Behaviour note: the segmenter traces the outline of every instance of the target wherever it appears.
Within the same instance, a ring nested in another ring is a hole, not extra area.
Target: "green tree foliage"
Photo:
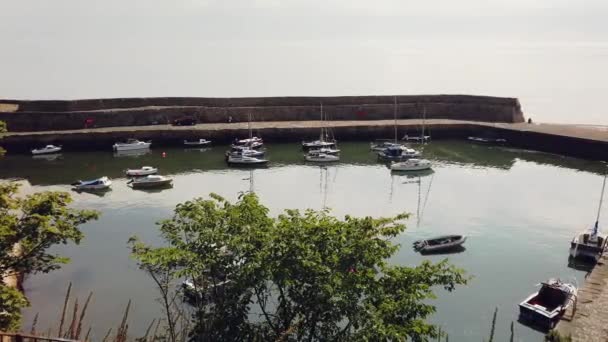
[[[5,276],[42,272],[47,272],[59,268],[62,264],[67,263],[69,259],[50,252],[51,247],[60,244],[79,243],[83,236],[78,226],[98,217],[98,212],[86,210],[77,210],[70,208],[71,198],[69,194],[64,192],[47,192],[37,193],[20,198],[16,196],[19,188],[18,183],[0,183],[0,275]],[[7,288],[4,283],[0,281],[0,296],[11,300],[0,301],[0,313],[4,312],[13,313],[18,308],[25,306],[28,302],[23,298],[19,298],[12,289]],[[0,329],[6,329],[17,324],[11,319],[8,325],[0,325]]]
[[[440,330],[425,321],[436,309],[428,300],[434,298],[433,290],[441,287],[451,292],[456,286],[467,282],[463,272],[444,261],[434,264],[427,261],[415,267],[389,265],[387,261],[399,249],[390,239],[406,230],[401,222],[407,215],[378,219],[346,216],[343,220],[331,216],[328,211],[308,211],[287,210],[277,218],[269,217],[267,208],[261,205],[254,194],[244,194],[233,204],[216,195],[210,200],[197,199],[177,205],[173,219],[160,222],[161,235],[167,244],[163,247],[151,247],[134,238],[130,240],[133,255],[142,269],[169,276],[174,286],[182,278],[195,279],[194,285],[201,294],[192,299],[194,327],[190,333],[192,340],[279,340],[288,341],[303,340],[316,341],[327,340],[342,341],[365,340],[423,341],[440,336]]]
[[[0,284],[0,331],[14,331],[19,329],[21,324],[21,309],[29,305],[28,301],[22,293],[17,289]]]

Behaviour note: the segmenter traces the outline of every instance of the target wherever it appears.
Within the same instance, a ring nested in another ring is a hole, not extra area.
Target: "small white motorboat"
[[[71,184],[74,188],[72,189],[79,191],[87,191],[104,190],[109,189],[112,183],[109,178],[104,176],[100,178],[92,180],[86,181],[82,181],[80,180],[76,182]]]
[[[311,151],[311,152],[307,153],[305,156],[306,161],[315,162],[336,162],[340,160],[340,157],[337,155],[335,155],[323,153]]]
[[[125,171],[127,176],[137,177],[140,176],[145,176],[155,174],[158,172],[158,169],[150,166],[144,166],[139,169],[128,169]]]
[[[206,146],[212,143],[210,142],[212,141],[204,139],[200,139],[192,141],[184,140],[184,145],[187,146]]]
[[[60,146],[50,145],[46,145],[46,146],[42,148],[36,149],[31,150],[31,153],[34,155],[51,154],[60,152],[62,149],[62,147]]]
[[[574,285],[562,282],[558,279],[551,279],[542,283],[541,282],[539,291],[531,295],[519,304],[520,314],[520,318],[525,321],[531,323],[545,329],[552,329],[568,307],[575,303],[577,296],[577,289]]]
[[[393,162],[390,166],[391,171],[418,171],[431,169],[432,165],[430,161],[423,159],[412,158],[402,162]]]
[[[158,175],[148,175],[144,177],[131,179],[127,184],[130,184],[132,188],[136,189],[137,188],[152,188],[170,186],[172,185],[172,178],[164,176]]]
[[[466,240],[466,236],[460,235],[447,235],[423,240],[415,241],[413,244],[414,249],[418,252],[423,253],[435,253],[448,251],[453,250],[462,246]]]
[[[125,142],[118,142],[113,145],[114,152],[115,151],[125,151],[138,150],[147,149],[151,146],[151,142],[148,142],[140,141],[136,139],[129,139]]]
[[[312,149],[308,151],[310,152],[323,153],[325,154],[336,155],[340,153],[340,150],[336,148],[322,148],[318,149]]]
[[[589,259],[597,262],[607,247],[608,241],[608,236],[599,230],[599,222],[603,200],[608,174],[605,174],[604,178],[595,225],[592,229],[583,231],[575,236],[571,242],[570,251],[570,256],[574,258],[580,258]]]
[[[268,163],[268,160],[266,159],[259,158],[246,156],[244,155],[228,155],[227,159],[227,163],[230,165],[239,166],[247,166],[264,165]]]

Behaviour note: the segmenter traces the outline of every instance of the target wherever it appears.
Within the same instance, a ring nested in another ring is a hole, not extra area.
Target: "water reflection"
[[[26,178],[34,185],[70,184],[74,179],[86,179],[96,176],[103,175],[113,178],[124,178],[123,170],[130,168],[138,168],[144,165],[152,165],[158,167],[163,174],[172,175],[203,171],[228,170],[223,151],[228,147],[218,146],[210,149],[182,149],[170,148],[159,150],[124,151],[113,153],[99,151],[91,152],[71,152],[53,156],[36,156],[40,158],[21,155],[9,155],[0,160],[0,179],[15,178]],[[440,168],[444,165],[460,165],[464,167],[493,168],[504,170],[510,170],[517,160],[521,160],[597,173],[601,173],[603,169],[602,163],[558,156],[550,154],[472,144],[460,141],[435,141],[425,146],[424,157],[434,162],[434,168]],[[341,161],[334,165],[338,168],[342,165],[379,165],[375,154],[369,151],[369,146],[366,142],[354,143],[340,143]],[[270,163],[271,168],[305,164],[299,144],[275,144],[268,146]],[[403,173],[407,178],[427,176],[426,172],[417,173]]]
[[[595,266],[596,262],[595,263],[595,259],[574,258],[571,256],[569,256],[568,261],[568,267],[578,271],[591,272]]]
[[[436,251],[421,251],[420,254],[425,256],[432,255],[446,255],[462,253],[466,251],[466,247],[462,245],[460,245],[449,249]]]
[[[113,154],[114,157],[131,157],[135,158],[139,157],[144,156],[151,153],[151,149],[142,149],[138,150],[133,150],[119,151],[115,151]]]
[[[41,155],[33,155],[32,158],[33,159],[50,161],[54,161],[58,159],[62,158],[62,154],[43,154]]]
[[[82,189],[78,189],[72,188],[71,190],[79,194],[89,194],[94,195],[98,197],[103,197],[107,194],[112,190],[111,188],[95,190],[91,189],[90,190]]]
[[[86,237],[80,246],[60,246],[59,252],[73,258],[61,271],[29,278],[26,286],[34,307],[44,317],[55,315],[65,292],[64,284],[71,280],[85,291],[92,290],[105,301],[98,301],[89,313],[99,329],[106,330],[115,324],[112,318],[130,298],[136,304],[132,323],[134,332],[143,335],[150,321],[158,316],[155,290],[147,277],[130,258],[125,242],[134,234],[153,244],[160,244],[156,222],[170,217],[177,204],[198,197],[207,198],[212,191],[234,202],[242,192],[255,191],[274,217],[286,209],[331,208],[331,213],[339,218],[345,215],[387,217],[410,212],[405,233],[393,238],[402,247],[391,263],[413,266],[425,260],[437,262],[446,258],[475,278],[469,285],[451,294],[438,293],[438,312],[432,319],[446,329],[455,341],[481,340],[487,333],[493,307],[500,306],[500,315],[506,321],[517,320],[517,304],[538,281],[552,277],[565,277],[574,274],[582,279],[584,272],[568,268],[565,261],[571,238],[578,230],[579,224],[595,212],[597,202],[589,200],[589,193],[597,190],[597,175],[557,166],[562,164],[593,172],[595,164],[575,159],[482,146],[473,147],[462,142],[436,141],[425,146],[425,158],[433,161],[434,171],[401,174],[391,172],[378,162],[366,143],[342,143],[342,162],[333,165],[319,166],[304,163],[299,144],[269,145],[271,164],[267,169],[233,169],[226,166],[223,154],[225,147],[216,147],[203,153],[178,149],[154,149],[148,154],[135,158],[114,158],[112,152],[64,153],[63,158],[54,161],[34,160],[29,156],[8,156],[0,160],[0,178],[25,177],[35,184],[58,184],[51,186],[35,186],[30,190],[70,190],[68,184],[79,178],[88,179],[103,175],[114,178],[112,191],[103,194],[73,193],[74,205],[80,208],[94,208],[102,212],[100,219],[83,227]],[[138,168],[144,165],[158,166],[160,174],[173,176],[175,188],[161,191],[134,191],[128,187],[124,169]],[[465,249],[450,254],[422,255],[409,248],[413,241],[449,234],[469,235]],[[523,340],[537,340],[542,337],[522,326],[517,335]],[[26,311],[26,322],[30,324],[36,311]],[[484,162],[483,157],[496,154],[500,156]],[[462,315],[462,307],[467,307],[468,315]]]

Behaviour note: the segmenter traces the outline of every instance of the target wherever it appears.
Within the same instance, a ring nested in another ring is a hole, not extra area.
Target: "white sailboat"
[[[248,115],[248,130],[249,134],[248,138],[244,139],[236,139],[231,146],[232,148],[241,147],[248,147],[252,149],[260,149],[263,145],[263,139],[259,137],[253,135],[252,128],[251,123],[252,125],[252,116],[250,112]]]
[[[302,146],[305,150],[314,149],[328,148],[332,148],[336,146],[336,141],[332,134],[330,137],[330,131],[323,125],[321,128],[320,136],[318,140],[312,141],[302,142]],[[325,121],[322,102],[320,105],[320,112],[321,120],[324,124]]]
[[[394,100],[393,112],[394,116],[394,136],[393,140],[386,139],[382,140],[378,140],[370,143],[370,149],[375,152],[382,152],[389,148],[398,148],[407,149],[403,144],[398,143],[397,120],[397,99],[395,95]]]
[[[404,145],[398,143],[397,120],[397,104],[396,97],[394,97],[394,142],[383,149],[379,150],[377,154],[379,159],[385,161],[399,161],[406,160],[412,158],[417,158],[421,153]],[[371,147],[374,149],[374,146]]]
[[[599,231],[599,221],[601,212],[608,173],[605,173],[604,177],[595,226],[590,230],[585,230],[575,236],[571,242],[570,251],[570,256],[574,258],[585,258],[597,261],[601,256],[605,250],[608,242],[607,239],[607,235]]]
[[[235,166],[248,166],[265,165],[269,162],[268,161],[267,159],[252,157],[244,156],[243,155],[239,156],[235,156],[229,155],[226,160],[228,164],[228,165]]]
[[[402,162],[393,162],[390,166],[391,171],[419,171],[431,169],[432,165],[430,161],[428,160],[415,158],[411,158],[406,160]]]
[[[426,143],[426,142],[430,141],[431,137],[430,135],[425,135],[426,121],[426,106],[424,106],[423,109],[422,120],[421,131],[421,135],[419,136],[410,136],[406,133],[402,139],[402,140],[407,141],[422,143]]]
[[[340,160],[340,157],[337,155],[328,154],[315,151],[311,151],[305,155],[305,157],[306,161],[315,162],[336,162]]]

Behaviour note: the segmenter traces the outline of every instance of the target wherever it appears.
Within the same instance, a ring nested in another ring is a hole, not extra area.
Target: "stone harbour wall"
[[[319,120],[321,116],[321,103],[327,120],[381,120],[394,118],[395,100],[397,101],[397,119],[446,119],[476,121],[513,123],[525,121],[520,102],[515,98],[463,95],[431,95],[409,96],[399,95],[393,96],[302,97],[219,98],[130,98],[47,101],[0,100],[0,120],[5,121],[11,132],[65,130],[85,128],[88,124],[97,127],[143,126],[148,125],[167,124],[178,118],[193,117],[200,123],[246,122],[250,113],[255,121],[300,121]],[[12,110],[2,111],[4,107]]]

